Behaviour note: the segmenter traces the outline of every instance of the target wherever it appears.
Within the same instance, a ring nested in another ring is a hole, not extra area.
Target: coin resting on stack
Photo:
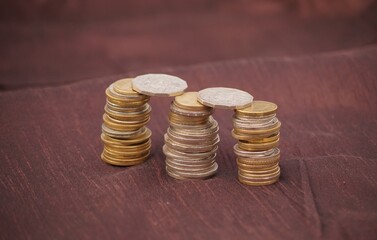
[[[107,98],[105,108],[105,112],[103,116],[103,121],[101,138],[104,144],[104,148],[101,157],[103,161],[109,164],[121,166],[128,166],[138,164],[144,162],[148,157],[150,153],[151,143],[151,131],[145,126],[150,119],[151,106],[148,103],[150,97],[136,92],[132,89],[132,79],[128,78],[119,80],[109,86],[106,90],[106,94]]]
[[[166,172],[172,177],[178,179],[203,179],[211,177],[217,172],[218,166],[215,160],[216,156],[217,146],[220,140],[218,133],[219,128],[217,123],[211,115],[214,109],[203,105],[197,101],[198,92],[187,92],[175,98],[170,107],[169,120],[170,125],[164,137],[166,143],[163,147],[163,151],[166,157]]]
[[[237,139],[238,143],[234,147],[234,151],[237,156],[238,174],[238,178],[240,182],[249,185],[267,185],[272,184],[278,181],[280,176],[280,169],[279,165],[280,151],[277,147],[279,142],[280,133],[279,132],[281,124],[276,115],[277,107],[274,103],[263,101],[254,101],[250,107],[235,110],[235,114],[233,118],[233,126],[234,128],[232,132],[233,137]]]

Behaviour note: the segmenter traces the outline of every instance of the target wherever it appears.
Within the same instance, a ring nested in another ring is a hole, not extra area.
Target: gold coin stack
[[[172,177],[178,179],[205,179],[211,177],[217,172],[218,166],[215,160],[219,141],[218,131],[219,129],[218,125],[211,115],[214,110],[210,107],[206,107],[197,101],[198,92],[187,92],[175,98],[170,107],[169,121],[170,125],[164,137],[166,143],[163,147],[163,151],[166,157],[166,172]]]
[[[105,107],[105,113],[103,116],[103,121],[101,138],[104,144],[104,149],[101,155],[102,160],[109,164],[120,166],[129,166],[138,164],[144,162],[148,157],[150,153],[151,143],[151,130],[144,126],[149,122],[151,109],[148,103],[150,97],[136,92],[132,89],[132,78],[128,78],[119,80],[109,86],[106,90],[107,101]]]
[[[243,109],[235,110],[235,114],[233,118],[233,127],[232,136],[238,140],[238,142],[234,147],[234,151],[237,156],[238,174],[238,178],[241,183],[255,186],[272,184],[278,181],[280,176],[280,169],[279,165],[280,151],[277,147],[279,142],[280,129],[281,123],[276,117],[277,105],[273,103],[264,101],[254,101],[251,106]]]

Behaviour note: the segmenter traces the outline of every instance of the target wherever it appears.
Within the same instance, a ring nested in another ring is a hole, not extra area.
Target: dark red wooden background
[[[377,239],[377,86],[376,3],[372,1],[259,1],[189,1],[179,4],[175,1],[133,1],[126,3],[114,0],[105,5],[100,1],[64,1],[57,3],[39,1],[0,3],[0,85],[1,132],[0,137],[0,239]],[[264,187],[247,187],[236,180],[237,169],[232,148],[235,143],[230,134],[232,111],[217,110],[213,116],[219,121],[221,141],[218,154],[219,172],[214,178],[204,181],[177,181],[167,176],[164,169],[163,136],[168,125],[167,115],[170,98],[152,98],[152,119],[149,125],[153,132],[152,157],[144,164],[128,168],[112,167],[101,162],[100,124],[105,102],[104,88],[119,78],[137,75],[151,71],[176,75],[187,80],[191,91],[213,86],[235,87],[248,91],[257,99],[273,101],[279,105],[278,117],[281,121],[282,178],[278,184]]]

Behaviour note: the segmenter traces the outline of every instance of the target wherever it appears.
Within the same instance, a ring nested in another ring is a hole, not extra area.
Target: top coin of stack
[[[215,160],[217,148],[219,141],[218,130],[218,124],[212,117],[212,108],[204,106],[197,101],[198,92],[187,92],[182,95],[176,97],[172,103],[170,108],[169,121],[170,125],[165,136],[165,143],[163,150],[166,156],[166,170],[169,175],[177,179],[204,179],[210,177],[216,173],[218,166]]]
[[[136,92],[132,89],[132,78],[128,78],[119,80],[109,86],[106,90],[107,101],[105,107],[105,113],[103,116],[103,121],[101,138],[104,144],[104,149],[101,157],[104,162],[114,165],[123,166],[135,165],[143,162],[147,159],[150,153],[151,143],[150,139],[151,135],[151,131],[145,126],[148,122],[150,118],[151,107],[148,103],[150,97]]]
[[[253,100],[253,96],[246,92],[238,89],[233,88],[217,87],[207,88],[200,91],[199,92],[197,100],[204,105],[209,107],[227,109],[241,109],[250,106]]]
[[[279,160],[280,158],[280,151],[277,147],[279,142],[280,133],[279,132],[281,124],[276,115],[277,107],[274,103],[263,101],[254,101],[250,107],[236,110],[233,119],[233,124],[234,128],[231,134],[239,141],[234,147],[234,149],[237,159],[239,178],[240,182],[250,185],[266,185],[274,183],[279,180],[280,174]]]

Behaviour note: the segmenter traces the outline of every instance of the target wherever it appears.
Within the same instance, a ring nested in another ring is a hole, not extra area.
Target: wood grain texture
[[[1,120],[0,151],[0,238],[5,239],[376,239],[377,203],[377,94],[377,47],[294,58],[247,59],[186,67],[161,69],[160,72],[177,75],[188,81],[190,90],[199,90],[206,87],[219,86],[240,88],[253,94],[255,98],[272,101],[279,105],[278,116],[282,123],[281,138],[282,157],[281,162],[282,176],[279,183],[265,187],[250,187],[240,184],[236,178],[236,163],[232,148],[236,141],[230,136],[232,111],[216,110],[214,117],[219,121],[221,141],[218,157],[219,172],[214,178],[204,181],[177,181],[167,176],[164,170],[163,136],[167,128],[167,115],[170,98],[153,98],[151,103],[153,108],[152,119],[149,125],[153,132],[152,157],[142,165],[126,168],[108,166],[99,159],[102,148],[99,136],[105,98],[104,89],[120,76],[89,80],[67,85],[0,93]],[[143,72],[129,72],[121,76],[133,76]]]
[[[280,0],[246,1],[242,0],[222,1],[217,0],[195,1],[150,0],[146,1],[119,1],[80,0],[82,1],[33,1],[25,3],[21,1],[3,1],[0,6],[0,90],[10,90],[33,87],[50,86],[138,70],[153,70],[167,66],[181,66],[212,61],[220,61],[240,58],[282,56],[294,56],[354,48],[376,43],[377,35],[377,18],[377,8],[376,1],[362,0],[335,1],[319,0]]]

